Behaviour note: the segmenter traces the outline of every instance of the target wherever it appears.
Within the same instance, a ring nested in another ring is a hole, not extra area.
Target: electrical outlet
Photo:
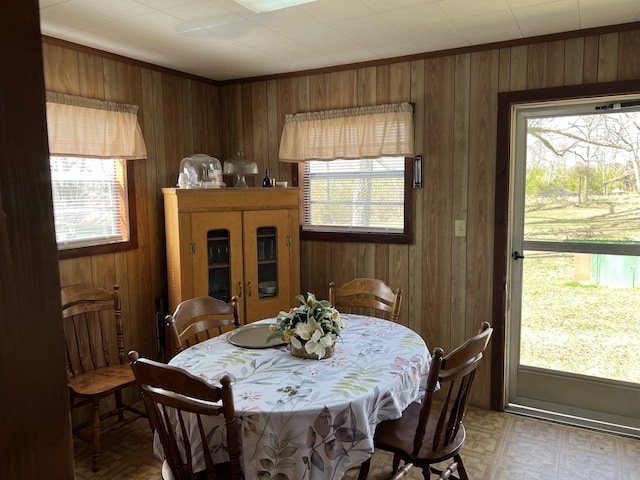
[[[465,237],[466,235],[466,221],[464,220],[455,220],[454,229],[454,233],[455,237]]]

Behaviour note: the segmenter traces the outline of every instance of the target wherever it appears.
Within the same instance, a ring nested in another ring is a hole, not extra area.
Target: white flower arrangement
[[[294,307],[288,312],[281,311],[276,318],[277,323],[271,327],[272,331],[266,342],[274,338],[282,338],[286,344],[290,343],[297,349],[304,349],[309,355],[315,355],[319,359],[323,358],[328,347],[332,347],[340,335],[341,330],[344,326],[339,313],[328,300],[317,300],[314,294],[308,292],[306,300],[302,295],[295,296],[301,303],[299,307]]]

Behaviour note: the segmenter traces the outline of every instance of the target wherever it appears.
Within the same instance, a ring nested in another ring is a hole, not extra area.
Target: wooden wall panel
[[[131,341],[152,351],[155,338],[155,299],[166,295],[163,204],[159,188],[175,184],[180,159],[199,150],[224,160],[239,150],[252,153],[262,171],[268,167],[281,178],[291,181],[290,166],[276,162],[284,114],[405,101],[414,102],[416,152],[424,155],[424,188],[414,191],[414,243],[408,246],[365,243],[303,242],[301,246],[301,289],[325,297],[329,281],[345,281],[354,276],[375,276],[402,287],[405,291],[401,321],[423,335],[430,347],[451,348],[458,340],[475,332],[480,321],[491,316],[492,259],[497,92],[638,78],[640,74],[640,31],[634,29],[600,35],[580,36],[550,42],[532,43],[483,51],[284,78],[215,85],[123,63],[113,58],[44,42],[45,87],[53,90],[139,104],[139,116],[150,157],[136,164],[141,243],[137,251],[98,258],[60,261],[60,278],[62,285],[82,281],[118,282],[125,285],[128,314],[132,314]],[[488,365],[483,365],[473,403],[488,406]],[[467,237],[453,237],[455,219],[467,220]]]
[[[455,57],[455,68],[454,87],[455,95],[453,107],[454,118],[453,123],[454,139],[452,157],[452,200],[450,229],[455,232],[455,220],[462,220],[467,222],[468,215],[469,165],[470,103],[471,78],[473,78],[471,72],[471,55],[467,54]],[[466,236],[456,237],[454,233],[451,240],[451,328],[451,345],[458,345],[465,337],[466,302],[467,254],[468,245]]]
[[[195,153],[205,153],[216,156],[220,155],[220,113],[221,109],[219,88],[211,83],[153,70],[92,51],[81,50],[45,39],[42,46],[46,89],[95,98],[139,105],[138,117],[146,142],[148,159],[134,161],[138,239],[138,248],[130,251],[59,261],[61,285],[90,282],[109,288],[115,283],[120,284],[124,316],[127,320],[125,349],[136,348],[144,355],[156,358],[158,354],[157,335],[156,300],[167,295],[164,219],[161,188],[175,184],[181,159]],[[74,415],[74,420],[78,421],[81,415]]]
[[[414,138],[416,152],[423,155],[423,188],[413,190],[413,242],[409,247],[409,267],[406,274],[408,285],[403,294],[402,316],[406,315],[406,324],[425,338],[427,333],[423,331],[424,319],[424,312],[422,307],[423,289],[424,278],[422,264],[425,255],[423,244],[426,234],[425,230],[427,224],[422,213],[426,211],[426,194],[428,178],[424,173],[424,156],[426,139],[425,64],[424,60],[419,60],[411,63],[411,101],[414,105]]]
[[[564,68],[564,85],[573,85],[582,83],[583,74],[584,48],[585,43],[583,38],[566,39],[565,45]]]
[[[493,235],[494,231],[494,189],[496,149],[498,73],[499,57],[496,50],[473,54],[471,61],[471,78],[478,79],[471,84],[470,93],[470,118],[469,147],[474,159],[469,164],[468,213],[467,234],[468,244],[466,274],[466,309],[465,338],[476,333],[482,321],[490,321],[492,304]],[[489,363],[485,362],[479,367],[478,382],[472,393],[473,402],[478,403],[489,396]],[[456,344],[463,340],[458,338]]]
[[[371,66],[352,70],[277,80],[278,88],[268,89],[267,95],[279,95],[276,99],[267,99],[280,105],[280,123],[287,113],[406,101],[415,103],[415,126],[416,152],[424,154],[424,189],[414,191],[414,243],[409,246],[361,243],[302,242],[302,290],[323,294],[329,281],[345,281],[354,276],[374,276],[402,286],[405,291],[401,321],[422,334],[431,347],[438,346],[448,349],[477,330],[480,321],[491,318],[493,251],[494,180],[496,147],[497,93],[640,77],[640,64],[633,52],[640,48],[640,33],[636,30],[526,44],[462,55]],[[474,403],[487,406],[489,401],[489,365],[484,364],[479,375],[481,385],[474,394]],[[467,236],[462,238],[452,236],[455,219],[467,219]]]

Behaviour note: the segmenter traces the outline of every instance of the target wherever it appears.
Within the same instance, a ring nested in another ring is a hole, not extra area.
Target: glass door
[[[229,302],[232,297],[230,259],[229,253],[231,248],[229,231],[225,229],[214,229],[207,232],[208,262],[209,275],[208,288],[208,295],[226,302]]]
[[[509,275],[510,304],[508,309],[510,337],[508,408],[554,419],[609,430],[640,435],[640,319],[640,278],[640,182],[638,178],[640,143],[640,114],[632,108],[622,111],[622,99],[520,106],[515,113],[511,233],[512,257]]]
[[[258,289],[258,294],[259,298],[268,298],[277,296],[278,292],[278,262],[277,241],[278,233],[276,227],[258,227],[257,232]]]
[[[273,210],[271,211],[249,211],[243,213],[245,258],[245,288],[246,292],[245,301],[248,322],[274,317],[282,310],[288,311],[291,307],[290,302],[291,291],[290,262],[289,212],[285,210]]]
[[[189,247],[193,264],[193,285],[191,289],[184,288],[185,291],[193,291],[193,296],[211,296],[227,302],[235,295],[239,298],[238,305],[240,317],[242,319],[243,274],[242,212],[198,212],[191,215],[191,223],[192,241]]]

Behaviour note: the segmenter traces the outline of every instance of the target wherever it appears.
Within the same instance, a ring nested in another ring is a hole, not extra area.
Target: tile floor
[[[582,480],[640,480],[640,440],[557,424],[526,417],[474,408],[470,408],[465,423],[468,436],[462,456],[471,480],[553,480],[557,479]],[[76,457],[76,480],[121,479],[160,480],[159,465],[151,453],[151,435],[146,419],[140,419],[121,429],[113,431],[103,438],[103,452],[100,471],[94,474],[91,470],[91,453],[88,444],[75,439]],[[391,456],[385,452],[378,451],[374,454],[369,480],[389,479]],[[414,468],[405,479],[410,480],[419,480],[423,478],[420,470]],[[343,480],[356,480],[358,472],[357,468],[348,471]]]

